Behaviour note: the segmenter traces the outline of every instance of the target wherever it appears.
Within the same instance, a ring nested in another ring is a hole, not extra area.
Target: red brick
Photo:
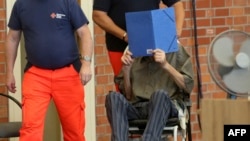
[[[250,3],[248,2],[250,1],[244,0],[234,0],[233,3],[234,6],[245,6]]]
[[[95,27],[95,35],[104,35],[105,34],[104,30],[97,25],[95,23],[94,29]]]
[[[206,74],[204,73],[208,73],[208,69],[207,65],[201,65],[200,67],[201,73]]]
[[[105,65],[103,64],[108,65],[109,63],[109,61],[108,57],[103,55],[104,56],[96,56],[95,59],[95,63],[98,64]]]
[[[0,62],[5,62],[5,54],[4,53],[0,53]]]
[[[219,99],[223,98],[222,99],[226,98],[226,94],[227,96],[226,92],[222,91],[223,92],[217,92],[213,94],[213,98]]]
[[[205,8],[209,8],[211,6],[210,1],[211,0],[197,0],[195,3],[195,5],[197,8],[196,7],[197,11],[200,7],[200,9]]]
[[[215,12],[215,16],[217,17],[222,16],[227,17],[225,16],[229,16],[229,9],[228,8],[224,8],[222,9],[216,9]]]
[[[6,18],[6,13],[5,9],[1,9],[0,12],[0,19],[4,20],[5,22]]]
[[[225,7],[229,7],[228,8],[232,6],[233,6],[233,1],[236,1],[234,0],[226,0],[225,3]]]
[[[4,53],[2,54],[5,55],[5,42],[0,42],[0,53]]]
[[[99,66],[95,68],[95,73],[97,77],[97,75],[101,75],[106,74],[103,72],[105,72],[104,68],[105,70],[105,65],[101,66]]]
[[[217,27],[215,33],[215,35],[217,35],[225,31],[229,30],[229,28],[227,27]]]
[[[212,25],[215,26],[220,26],[218,25],[222,26],[220,25],[225,25],[225,18],[216,18],[212,19]]]
[[[196,16],[199,17],[205,17],[206,15],[206,11],[204,10],[196,10]]]
[[[185,10],[185,18],[191,18],[192,16],[192,14],[190,10],[186,11],[188,10]]]
[[[250,14],[250,7],[243,8],[245,9],[245,14]]]
[[[102,95],[100,95],[96,97],[96,102],[99,103],[105,103],[105,101],[106,95],[104,94]],[[103,110],[101,111],[103,112]],[[100,112],[99,110],[98,112]],[[102,114],[103,114],[104,113],[102,113]]]
[[[211,40],[210,38],[206,37],[200,37],[198,40],[198,44],[200,45],[209,44]]]
[[[111,140],[109,135],[105,135],[103,136],[99,136],[97,137],[97,141],[110,141]]]
[[[207,17],[211,17],[215,15],[213,14],[215,14],[214,9],[207,9],[206,11],[206,15]]]
[[[208,28],[211,24],[210,23],[210,19],[197,19],[197,26],[200,27],[207,27],[208,25]]]
[[[94,49],[95,55],[96,56],[101,55],[105,55],[106,53],[106,47],[105,47],[102,45],[96,45]]]
[[[219,0],[211,0],[211,7],[215,8],[216,7],[224,7],[225,5],[225,1],[223,0],[217,1]]]
[[[105,43],[105,38],[101,35],[96,35],[95,38],[95,44],[97,45],[101,45],[99,44],[104,45]]]
[[[235,16],[244,15],[244,8],[231,8],[229,12],[230,14],[230,16]]]
[[[182,37],[190,37],[192,35],[192,31],[188,30],[183,30],[181,36]]]
[[[6,3],[5,5],[6,0],[0,0],[0,9],[5,9]]]
[[[200,28],[198,29],[197,30],[197,34],[200,36],[205,36],[206,34],[206,28]]]
[[[106,119],[106,110],[104,106],[96,106],[96,116],[100,117],[98,116],[104,116]],[[105,118],[100,118],[103,119]],[[100,97],[100,96],[99,95],[99,97]],[[102,102],[103,102],[103,101],[102,100]]]
[[[239,25],[243,25],[247,23],[247,17],[245,16],[237,16],[239,17],[235,17],[234,20],[234,24]]]
[[[95,83],[100,84],[107,84],[108,82],[108,75],[104,75],[102,76],[96,76],[96,80],[97,82]]]
[[[95,88],[95,94],[96,96],[101,95],[102,95],[106,92],[104,91],[105,89],[105,85],[96,85]],[[102,103],[96,103],[99,104],[104,104]]]

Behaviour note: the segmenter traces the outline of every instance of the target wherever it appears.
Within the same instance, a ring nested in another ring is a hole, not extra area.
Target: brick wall
[[[0,91],[1,93],[5,93],[6,92],[6,88],[4,83],[5,79],[5,75],[6,71],[5,66],[5,57],[4,47],[6,31],[6,7],[5,0],[0,0]],[[7,103],[7,99],[5,98],[0,98],[0,122],[7,121],[8,119],[8,113],[7,108],[8,110]]]
[[[0,92],[2,93],[6,93],[6,88],[4,83],[5,79],[6,68],[5,67],[5,54],[4,47],[6,32],[6,4],[5,0],[0,0]],[[6,98],[4,98],[0,97],[0,122],[4,122],[8,121],[8,106],[7,108],[8,102]],[[6,139],[0,139],[2,141],[6,141]]]
[[[196,62],[194,35],[194,24],[193,19],[192,6],[195,5],[196,9],[197,29],[198,37],[197,42],[199,55],[198,56],[200,64],[203,98],[225,98],[226,94],[214,83],[208,71],[207,61],[207,57],[208,49],[210,43],[215,36],[223,31],[230,29],[238,29],[243,31],[250,32],[250,0],[196,0],[195,4],[192,4],[192,0],[182,0],[185,7],[186,15],[182,37],[180,39],[181,42],[186,48],[193,58],[194,69],[196,70],[197,67]],[[97,134],[97,141],[110,141],[110,129],[107,120],[104,107],[104,98],[106,93],[110,90],[114,89],[113,82],[113,73],[111,69],[107,55],[107,51],[105,47],[104,32],[97,26],[95,26],[95,55],[96,63],[95,61],[96,85],[96,100],[97,104],[96,109],[97,128],[96,126]],[[195,77],[196,85],[192,92],[191,97],[193,103],[191,111],[192,133],[193,141],[201,141],[201,133],[198,122],[197,113],[197,93],[198,89],[197,84],[197,77]]]
[[[198,48],[201,73],[202,87],[202,91],[204,98],[225,98],[226,94],[217,87],[210,76],[207,64],[207,55],[209,44],[217,34],[228,29],[238,29],[243,31],[250,32],[250,0],[196,0],[196,7],[198,38]],[[105,113],[104,104],[105,94],[110,90],[114,90],[115,88],[113,84],[113,73],[107,56],[107,52],[105,45],[104,33],[96,24],[94,28],[95,36],[95,72],[96,76],[95,80],[96,108],[96,119],[97,141],[110,141],[110,128]],[[186,48],[193,58],[194,69],[197,68],[195,60],[196,55],[195,55],[193,27],[194,23],[193,22],[192,5],[191,0],[182,0],[184,3],[186,15],[183,33],[180,40]],[[6,89],[4,83],[4,78],[6,72],[4,54],[4,46],[6,31],[6,0],[0,0],[0,92],[6,93]],[[192,131],[193,141],[201,141],[201,133],[198,125],[197,114],[197,80],[196,85],[191,95],[192,100],[193,102],[191,119],[192,123]],[[7,101],[0,97],[0,122],[7,121],[8,117],[7,110]]]

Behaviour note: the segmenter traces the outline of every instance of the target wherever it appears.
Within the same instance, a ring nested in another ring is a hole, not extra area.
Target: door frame
[[[94,70],[94,57],[93,59],[93,63],[91,64],[91,68],[93,73],[91,81],[85,86],[85,106],[86,104],[85,113],[85,121],[86,125],[85,130],[85,136],[87,141],[95,141],[96,139],[96,123],[95,102],[95,92],[94,81],[95,77]],[[22,72],[23,72],[22,68],[21,55],[21,50],[19,46],[17,56],[14,68],[14,73],[16,80],[16,85],[17,89],[16,94],[13,94],[9,92],[9,94],[13,96],[20,101],[21,101],[21,88]],[[94,27],[92,19],[92,5],[93,1],[91,0],[80,0],[81,6],[83,10],[89,21],[89,26],[93,39],[93,27]],[[21,111],[19,107],[14,104],[16,103],[10,102],[9,103],[9,121],[21,121]],[[6,0],[6,26],[8,23],[9,19],[12,8],[16,0]],[[11,141],[16,141],[19,139],[17,138],[12,138]]]

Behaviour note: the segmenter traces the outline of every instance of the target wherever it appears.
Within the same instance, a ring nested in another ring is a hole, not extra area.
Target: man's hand
[[[155,62],[157,62],[161,64],[163,66],[169,63],[167,62],[166,58],[166,54],[163,50],[159,49],[155,49],[154,51],[153,49],[153,55]]]
[[[122,63],[125,65],[131,65],[133,62],[132,54],[127,48],[124,52],[123,56],[121,58]]]
[[[92,76],[92,74],[90,62],[82,61],[82,66],[80,70],[80,76],[82,84],[85,85],[91,80]]]
[[[13,93],[17,92],[16,91],[16,87],[15,83],[16,85],[15,80],[13,73],[7,73],[6,82],[6,86],[9,91]]]

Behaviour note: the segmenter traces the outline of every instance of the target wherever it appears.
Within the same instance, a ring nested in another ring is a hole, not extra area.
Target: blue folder
[[[158,48],[163,50],[167,53],[174,52],[178,51],[177,38],[176,26],[174,9],[172,7],[168,8],[147,11],[131,12],[127,12],[125,15],[126,19],[126,23],[128,38],[129,50],[133,53],[133,57],[147,56],[151,56],[152,54],[152,50]]]

